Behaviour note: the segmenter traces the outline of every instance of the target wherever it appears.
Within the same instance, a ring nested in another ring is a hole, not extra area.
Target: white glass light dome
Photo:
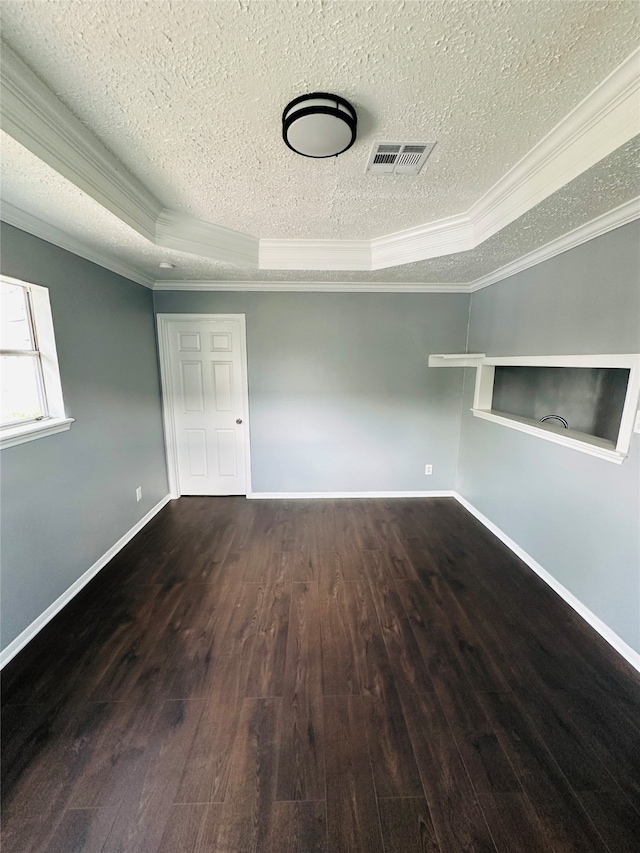
[[[283,138],[288,147],[303,156],[314,158],[323,158],[339,155],[352,146],[356,138],[357,117],[355,110],[347,100],[333,94],[317,92],[296,98],[288,104],[283,113]]]

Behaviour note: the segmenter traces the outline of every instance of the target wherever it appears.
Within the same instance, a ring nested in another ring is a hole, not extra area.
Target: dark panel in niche
[[[625,368],[605,368],[496,366],[492,410],[538,421],[547,415],[559,415],[567,421],[570,430],[617,442],[630,371]],[[559,421],[547,421],[547,425],[556,427],[561,432],[564,428]]]

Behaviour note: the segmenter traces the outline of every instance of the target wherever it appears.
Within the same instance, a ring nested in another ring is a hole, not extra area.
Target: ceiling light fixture
[[[356,139],[357,117],[356,112],[352,105],[342,97],[330,93],[316,92],[295,98],[285,108],[283,114],[283,139],[288,147],[302,156],[314,158],[323,158],[337,156],[352,146]]]
[[[161,261],[158,265],[160,269],[175,269],[176,265],[170,262],[166,261]]]

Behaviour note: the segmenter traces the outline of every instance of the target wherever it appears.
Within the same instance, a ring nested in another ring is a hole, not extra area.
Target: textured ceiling
[[[152,0],[2,0],[2,36],[80,119],[166,207],[261,238],[367,239],[465,212],[599,83],[637,46],[640,27],[636,0],[593,2],[589,0],[419,0],[415,2],[342,0]],[[476,278],[638,194],[633,145],[626,145],[473,251],[369,273],[253,271],[154,247],[7,136],[3,144],[3,198],[101,251],[112,254],[146,274],[158,279],[157,261],[168,257],[180,266],[167,276],[180,279],[464,282]],[[281,111],[292,97],[316,89],[334,91],[353,101],[359,116],[358,142],[342,157],[321,161],[301,158],[286,148],[281,138]],[[372,176],[364,173],[372,141],[405,138],[438,143],[420,176]]]
[[[207,258],[164,249],[151,244],[5,134],[0,134],[0,140],[6,159],[3,181],[3,196],[9,203],[26,206],[38,219],[51,224],[93,250],[118,259],[155,280],[336,282],[425,283],[467,283],[497,269],[577,227],[640,195],[640,137],[636,137],[514,222],[473,250],[372,272],[255,270],[216,262]],[[159,270],[158,263],[167,259],[178,266],[173,270]]]

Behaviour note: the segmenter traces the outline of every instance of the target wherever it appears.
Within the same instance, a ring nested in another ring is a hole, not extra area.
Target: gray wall
[[[640,436],[634,436],[629,457],[621,467],[470,416],[474,372],[468,370],[463,397],[461,369],[427,369],[428,353],[462,351],[466,340],[469,296],[453,294],[154,293],[156,311],[168,313],[245,313],[247,317],[254,491],[394,491],[456,488],[509,535],[635,649],[640,649]],[[2,517],[3,645],[9,643],[167,493],[151,298],[150,292],[88,262],[7,226],[2,231],[2,270],[7,275],[49,286],[67,410],[76,420],[70,431],[2,451]],[[633,352],[640,350],[640,276],[637,224],[624,227],[472,296],[469,349],[495,355]],[[143,486],[144,502],[135,503],[135,486]],[[430,479],[423,473],[427,461],[435,466]],[[457,459],[461,405],[462,431]]]
[[[151,292],[106,270],[14,228],[2,226],[2,273],[49,288],[66,411],[75,421],[70,430],[1,451],[2,496],[2,647],[15,638],[167,493],[159,387]],[[137,504],[134,491],[141,484],[144,499]]]
[[[619,466],[471,416],[474,372],[466,372],[457,490],[526,551],[634,649],[640,652],[640,436],[634,434],[628,458]],[[640,281],[639,224],[630,224],[472,295],[468,350],[492,355],[589,354],[640,352]]]
[[[460,294],[233,293],[159,292],[153,294],[157,313],[245,313],[247,318],[248,362],[251,429],[252,489],[258,492],[325,492],[453,489],[455,481],[463,372],[459,370],[427,370],[428,353],[465,350],[469,296]],[[423,474],[426,462],[434,465],[432,477]]]

